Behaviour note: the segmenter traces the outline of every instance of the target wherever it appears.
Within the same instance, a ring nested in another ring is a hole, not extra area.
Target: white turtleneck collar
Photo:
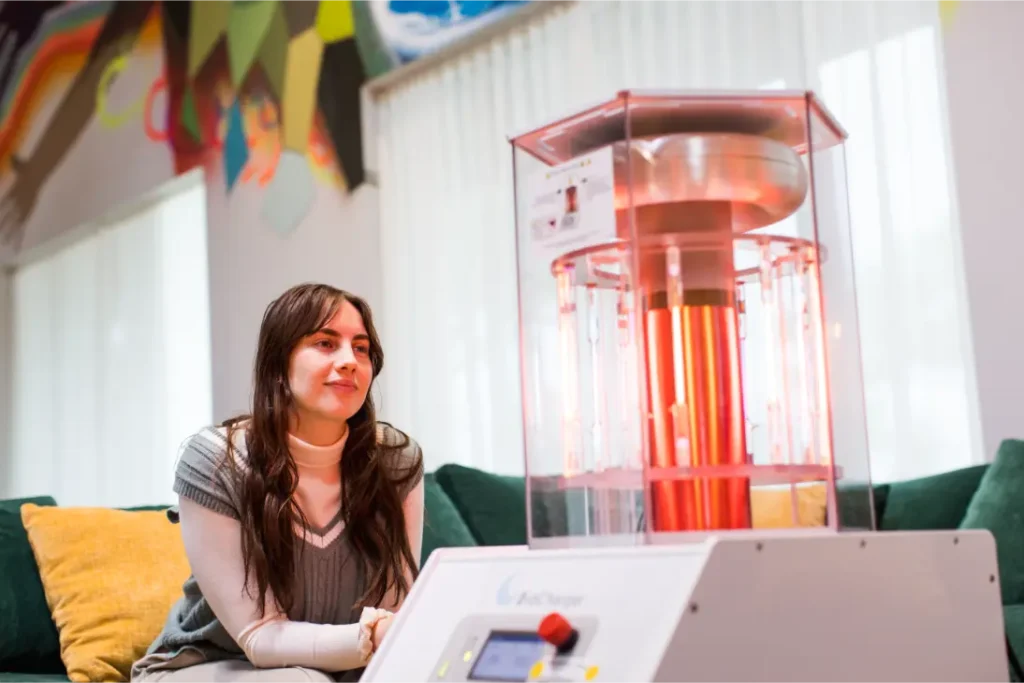
[[[326,446],[316,446],[308,443],[289,433],[288,437],[290,453],[298,466],[308,468],[322,468],[336,465],[340,462],[349,431],[346,426],[345,432],[337,442]]]

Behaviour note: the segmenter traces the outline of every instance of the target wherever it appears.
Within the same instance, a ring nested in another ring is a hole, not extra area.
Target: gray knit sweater
[[[355,560],[346,532],[342,532],[328,543],[302,542],[296,544],[295,581],[295,601],[287,616],[294,621],[340,625],[358,622],[359,613],[354,606],[365,589],[362,563]],[[222,626],[206,600],[194,577],[190,576],[183,586],[183,595],[172,608],[161,633],[132,669],[132,680],[155,669],[175,669],[204,662],[228,659],[246,659],[243,651]],[[225,428],[210,428],[200,431],[186,442],[177,465],[173,489],[175,493],[217,512],[240,520],[240,499],[235,472],[226,462],[227,442]],[[408,445],[385,463],[388,470],[402,476],[412,467],[418,468],[416,474],[400,495],[404,496],[422,479],[422,456],[418,445],[411,438]],[[343,520],[340,512],[325,528],[304,527],[309,539],[326,538]],[[381,424],[377,438],[384,443],[401,443],[401,435],[392,427]],[[243,431],[238,429],[235,440],[236,461],[244,467],[246,459]],[[361,670],[339,672],[337,680],[358,680]],[[168,515],[172,522],[177,522],[177,508],[170,508]]]

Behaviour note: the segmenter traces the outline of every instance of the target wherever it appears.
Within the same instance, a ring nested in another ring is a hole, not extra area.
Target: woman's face
[[[370,357],[370,342],[361,315],[349,301],[343,301],[335,315],[323,328],[301,340],[290,355],[289,384],[302,432],[301,439],[320,434],[325,438],[340,438],[345,422],[362,407],[373,378],[373,369]]]

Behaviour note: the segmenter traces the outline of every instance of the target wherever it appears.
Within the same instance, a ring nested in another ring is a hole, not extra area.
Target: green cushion
[[[465,547],[477,545],[472,533],[452,501],[437,481],[434,473],[429,473],[424,476],[425,520],[424,518],[423,544],[421,556],[421,567],[425,564],[431,553],[439,547]]]
[[[1022,666],[1024,666],[1024,605],[1008,605],[1002,609],[1002,620],[1006,624],[1007,632],[1007,638]],[[1016,683],[1024,683],[1024,681],[1019,681]]]
[[[55,506],[56,502],[51,496],[0,501],[0,592],[0,671],[21,671],[37,673],[58,673],[63,671],[57,630],[51,618],[38,570],[20,515],[21,504],[34,503],[41,506]]]
[[[477,543],[484,545],[522,545],[527,543],[526,530],[525,481],[523,477],[495,475],[472,468],[450,464],[441,467],[435,473],[437,480],[461,514]]]
[[[994,461],[980,483],[960,527],[967,529],[987,529],[995,536],[1003,602],[1006,606],[1024,603],[1024,441],[1009,439],[1001,443]]]
[[[878,527],[885,531],[908,530],[946,530],[958,528],[989,465],[978,465],[931,476],[890,484],[884,507],[884,514]]]
[[[884,511],[888,492],[888,484],[878,484],[870,486],[865,483],[859,483],[838,482],[836,487],[837,501],[837,506],[839,513],[839,528],[865,530],[879,528]],[[871,515],[873,501],[874,520]]]
[[[7,681],[20,683],[45,682],[67,683],[71,680],[64,674],[42,674],[20,673],[11,673],[0,671],[0,682],[5,682]]]

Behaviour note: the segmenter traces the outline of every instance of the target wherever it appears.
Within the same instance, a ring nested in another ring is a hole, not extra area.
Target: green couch
[[[1004,490],[1012,480],[1024,482],[1024,442],[1007,442],[993,465],[975,466],[936,476],[874,487],[876,516],[880,530],[952,529],[964,526],[992,528],[999,543],[1007,630],[1017,652],[1024,652],[1024,566],[1018,546],[1004,558],[1005,534],[1014,534],[1020,544],[1021,511],[1009,515],[1002,506],[1010,500]],[[18,513],[22,501],[0,501],[0,681],[67,681],[59,655],[57,632],[49,616],[43,591]],[[438,547],[525,544],[526,538],[524,479],[500,476],[457,465],[446,465],[425,477],[426,512],[423,561]],[[52,498],[41,498],[34,503],[56,505]],[[1019,526],[1006,527],[1008,519]]]

